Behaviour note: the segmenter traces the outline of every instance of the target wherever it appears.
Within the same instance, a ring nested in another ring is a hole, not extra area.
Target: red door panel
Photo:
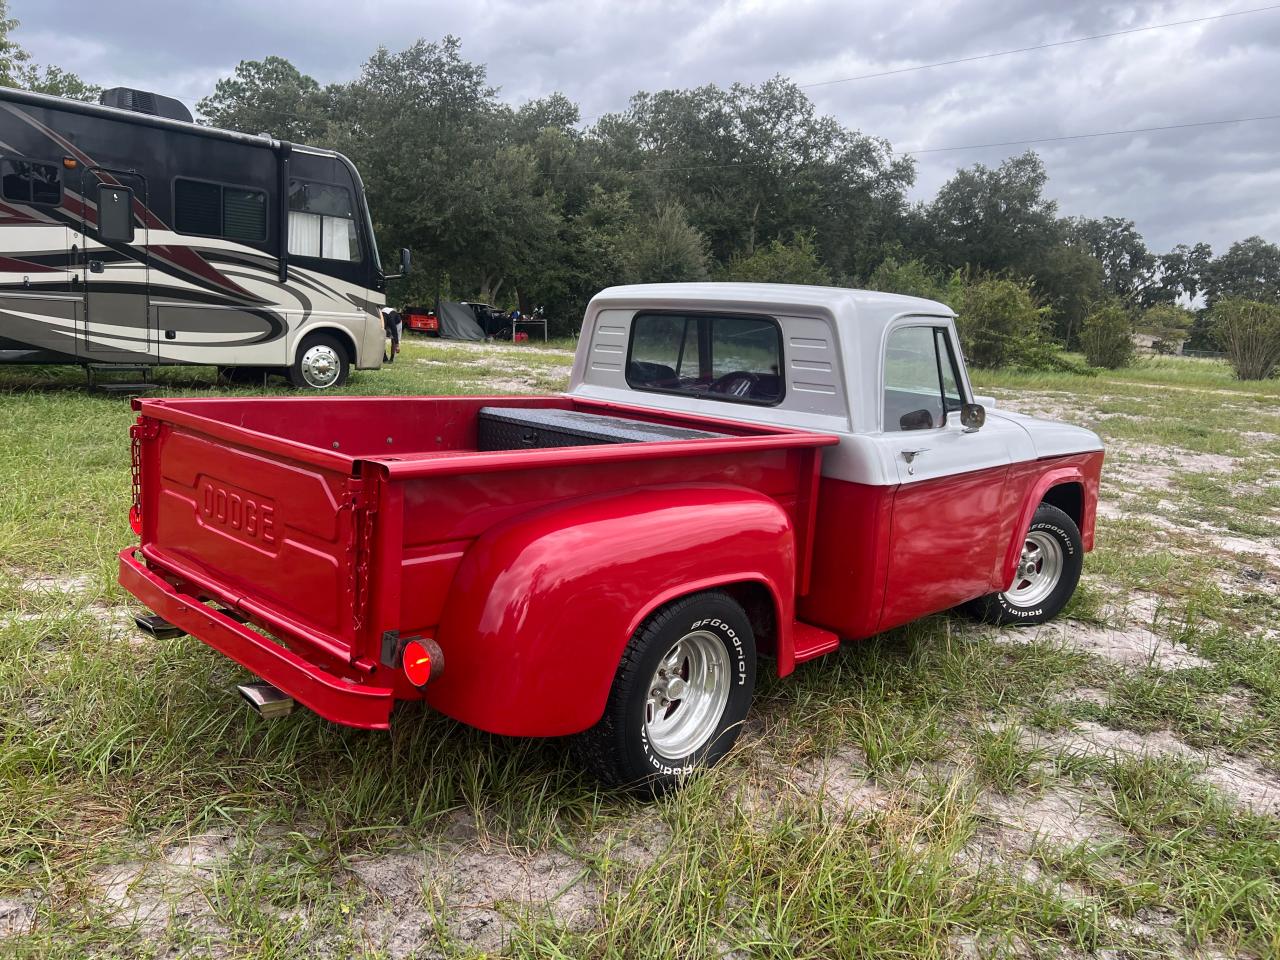
[[[990,577],[999,542],[1008,466],[902,484],[894,498],[890,552],[884,606],[878,629],[883,630],[950,607],[990,592]]]

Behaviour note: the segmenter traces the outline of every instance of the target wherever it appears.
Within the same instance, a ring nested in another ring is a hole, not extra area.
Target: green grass
[[[0,956],[383,956],[393,934],[424,953],[468,958],[488,948],[525,958],[877,957],[1075,956],[1106,948],[1141,956],[1191,955],[1203,946],[1260,957],[1280,954],[1280,819],[1240,807],[1178,758],[1054,750],[1038,743],[1086,721],[1133,733],[1168,731],[1207,758],[1245,757],[1280,779],[1280,643],[1264,631],[1280,621],[1275,567],[1213,546],[1212,530],[1267,543],[1280,523],[1280,447],[1240,432],[1280,434],[1280,384],[1237,384],[1220,362],[1161,359],[1100,376],[978,372],[978,387],[1010,405],[1040,396],[1105,436],[1116,461],[1142,465],[1141,444],[1172,451],[1169,478],[1159,491],[1103,483],[1109,499],[1125,494],[1131,514],[1103,522],[1070,618],[1122,630],[1131,601],[1159,602],[1139,623],[1207,660],[1209,666],[1170,671],[1119,667],[1051,633],[1032,639],[941,615],[841,649],[780,681],[763,673],[748,734],[724,764],[677,796],[651,804],[599,789],[570,762],[559,742],[509,740],[478,733],[414,705],[398,708],[390,735],[347,731],[305,712],[267,723],[242,708],[233,688],[246,674],[192,639],[145,643],[119,623],[129,606],[114,581],[115,552],[128,542],[128,400],[86,393],[77,369],[0,369],[0,760],[0,909],[17,902],[36,911],[26,934],[0,939]],[[394,366],[354,376],[347,391],[365,395],[560,389],[572,357],[517,347],[473,348],[413,340]],[[575,920],[511,899],[485,905],[484,923],[508,925],[508,942],[459,924],[483,894],[447,858],[488,850],[504,864],[568,863],[552,874],[574,891],[589,890],[590,912]],[[994,798],[1032,803],[1069,787],[1104,812],[1114,832],[1073,845],[1032,844],[992,816]],[[103,890],[105,871],[137,864],[131,896],[167,904],[158,922],[127,923]],[[385,895],[360,880],[359,864],[393,856],[446,857]],[[262,389],[219,387],[206,369],[161,371],[162,395],[251,395]],[[225,852],[199,871],[168,866],[174,847],[212,831],[229,838]],[[1185,468],[1178,451],[1233,457],[1231,474]],[[854,785],[877,800],[842,806],[839,791]],[[818,768],[828,771],[825,795],[811,785]],[[1101,702],[1072,698],[1082,688],[1103,693]]]

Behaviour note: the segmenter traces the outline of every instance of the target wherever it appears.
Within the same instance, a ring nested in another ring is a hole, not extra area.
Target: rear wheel
[[[1025,537],[1013,582],[1008,590],[984,596],[966,605],[966,610],[981,620],[997,624],[1039,624],[1051,619],[1058,614],[1071,598],[1079,581],[1083,558],[1083,546],[1078,528],[1070,516],[1057,507],[1043,503],[1037,509]]]
[[[349,372],[349,363],[344,347],[333,337],[326,334],[312,334],[304,339],[298,348],[295,359],[288,372],[289,378],[294,387],[301,389],[325,390],[340,387],[346,382]]]
[[[698,769],[713,765],[733,746],[750,705],[755,683],[755,644],[750,622],[740,605],[725,593],[714,591],[691,596],[670,603],[641,624],[625,649],[601,721],[577,737],[574,749],[583,763],[608,785],[632,787],[655,795],[673,788]]]

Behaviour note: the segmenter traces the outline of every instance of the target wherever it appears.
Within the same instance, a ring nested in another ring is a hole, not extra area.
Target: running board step
[[[159,384],[151,383],[99,382],[93,385],[94,390],[105,393],[118,394],[141,394],[150,392],[158,388]]]
[[[157,639],[171,639],[187,635],[185,631],[157,615],[136,615],[134,619],[137,627]]]
[[[793,621],[793,646],[795,659],[797,663],[812,659],[837,649],[840,642],[839,636],[829,631],[800,621]]]

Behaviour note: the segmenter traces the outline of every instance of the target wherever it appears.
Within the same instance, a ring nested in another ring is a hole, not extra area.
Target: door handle
[[[914,474],[914,462],[918,456],[928,451],[929,448],[917,448],[913,449],[905,449],[899,452],[908,466],[907,469],[908,474]]]
[[[104,273],[104,263],[100,260],[89,260],[88,265],[90,273]]]

